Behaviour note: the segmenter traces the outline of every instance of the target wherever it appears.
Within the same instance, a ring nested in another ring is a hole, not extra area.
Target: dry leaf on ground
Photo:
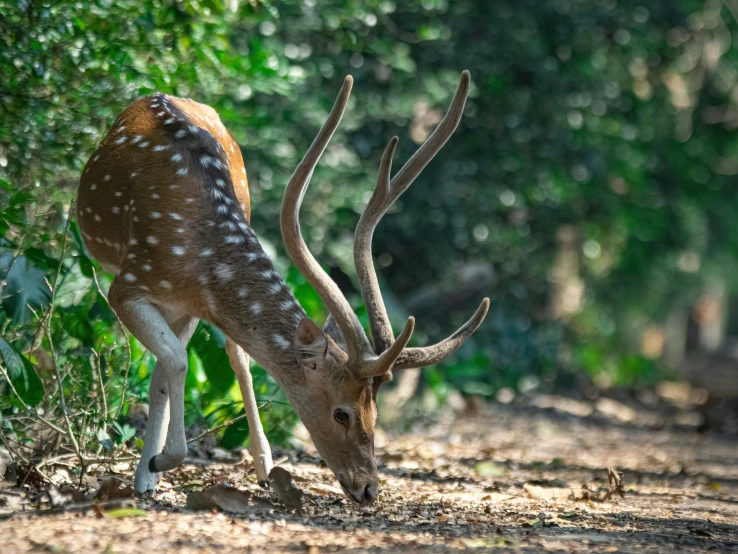
[[[289,471],[281,467],[274,467],[269,474],[269,481],[271,486],[284,506],[288,509],[292,509],[296,510],[298,514],[302,515],[302,498],[303,494],[302,490],[297,487],[293,484],[292,476]]]
[[[260,512],[266,509],[274,507],[272,503],[267,500],[255,496],[250,492],[241,490],[224,484],[220,484],[201,491],[195,491],[188,494],[186,504],[187,508],[194,510],[217,510],[231,513],[244,514]]]

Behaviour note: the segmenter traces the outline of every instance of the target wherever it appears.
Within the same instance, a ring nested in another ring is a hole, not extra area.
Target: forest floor
[[[292,474],[296,485],[304,491],[302,515],[281,508],[274,493],[258,488],[247,453],[236,464],[193,459],[166,475],[153,497],[74,502],[63,504],[60,489],[44,493],[6,481],[0,488],[0,551],[4,554],[25,552],[146,553],[163,552],[429,552],[500,549],[515,552],[738,552],[738,440],[699,431],[699,416],[675,394],[668,393],[654,402],[625,402],[611,398],[587,401],[544,395],[511,405],[489,405],[449,423],[418,423],[407,433],[377,436],[381,496],[375,506],[360,508],[346,501],[331,473],[310,455],[278,452],[275,459]],[[234,514],[215,510],[193,511],[187,508],[187,495],[224,481],[247,493],[227,500]],[[122,477],[131,479],[132,471],[115,465]],[[86,482],[91,491],[95,480],[106,483],[101,475]]]

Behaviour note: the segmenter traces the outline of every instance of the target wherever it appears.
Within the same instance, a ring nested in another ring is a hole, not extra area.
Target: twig
[[[198,436],[187,441],[187,444],[190,444],[215,433],[221,429],[242,420],[247,417],[246,413],[239,416],[215,427]],[[271,399],[256,409],[259,410],[267,406],[272,403]]]
[[[131,454],[133,455],[123,456],[116,458],[95,458],[85,459],[85,465],[88,466],[95,464],[103,464],[133,461],[140,459],[140,456]],[[40,462],[37,467],[43,467],[57,464],[62,465],[68,465],[65,461],[76,457],[76,454],[68,454],[66,455],[61,455],[51,458],[46,459]]]
[[[93,348],[91,358],[94,358],[97,369],[97,373],[99,382],[100,391],[100,395],[103,406],[103,410],[104,420],[107,424],[108,409],[107,402],[103,380],[100,359],[99,354]]]
[[[33,408],[26,404],[15,388],[6,370],[2,364],[0,364],[0,372],[2,372],[3,376],[8,383],[12,391],[16,397],[21,403],[24,408],[33,418],[38,420],[48,426],[62,435],[67,433],[59,427],[39,415]]]
[[[99,283],[95,269],[92,267],[94,281],[98,291],[110,308],[119,324],[125,340],[126,342],[127,358],[127,362],[124,374],[120,402],[115,414],[114,420],[118,418],[125,402],[125,397],[127,385],[127,381],[129,374],[132,360],[130,342],[124,326],[116,311],[110,305]],[[106,419],[107,417],[107,409],[106,411]],[[102,392],[104,396],[104,390]]]
[[[63,390],[63,382],[61,374],[59,370],[54,348],[49,324],[52,318],[56,293],[56,285],[62,268],[66,250],[67,240],[71,214],[74,207],[74,202],[71,202],[64,230],[62,245],[62,249],[59,262],[52,285],[52,295],[50,301],[49,310],[42,324],[45,328],[55,372],[56,378],[58,383],[61,407],[66,424],[69,438],[84,470],[84,460],[72,428],[68,413]]]

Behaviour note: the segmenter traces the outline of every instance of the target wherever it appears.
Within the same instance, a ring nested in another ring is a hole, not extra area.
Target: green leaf
[[[0,337],[0,354],[7,369],[11,381],[18,394],[25,403],[31,406],[35,406],[40,402],[44,395],[44,389],[41,381],[31,363],[25,358],[16,352],[13,348],[4,338]]]
[[[8,282],[3,290],[2,307],[11,318],[14,323],[22,324],[32,318],[32,313],[29,306],[35,310],[45,308],[50,304],[51,291],[46,281],[44,271],[36,267],[28,265],[28,259],[21,254],[13,261],[14,253],[4,248],[0,253],[0,280],[4,279]]]
[[[126,517],[146,517],[147,512],[143,510],[134,508],[120,508],[105,512],[104,514],[106,518],[115,519]]]
[[[227,427],[220,444],[224,449],[231,449],[243,445],[250,435],[248,420],[244,418]],[[245,413],[243,409],[237,414],[239,416]]]
[[[235,375],[231,368],[225,349],[226,338],[222,331],[206,323],[201,323],[190,343],[190,348],[193,348],[201,360],[210,385],[215,393],[223,395],[229,390],[235,381]]]

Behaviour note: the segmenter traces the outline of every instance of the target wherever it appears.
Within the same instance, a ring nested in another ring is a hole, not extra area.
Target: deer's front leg
[[[268,486],[268,477],[273,465],[270,447],[264,433],[259,414],[249,367],[249,356],[242,348],[228,337],[226,344],[226,349],[232,368],[236,375],[242,395],[245,413],[248,421],[250,434],[250,451],[254,461],[258,482],[263,487]]]

